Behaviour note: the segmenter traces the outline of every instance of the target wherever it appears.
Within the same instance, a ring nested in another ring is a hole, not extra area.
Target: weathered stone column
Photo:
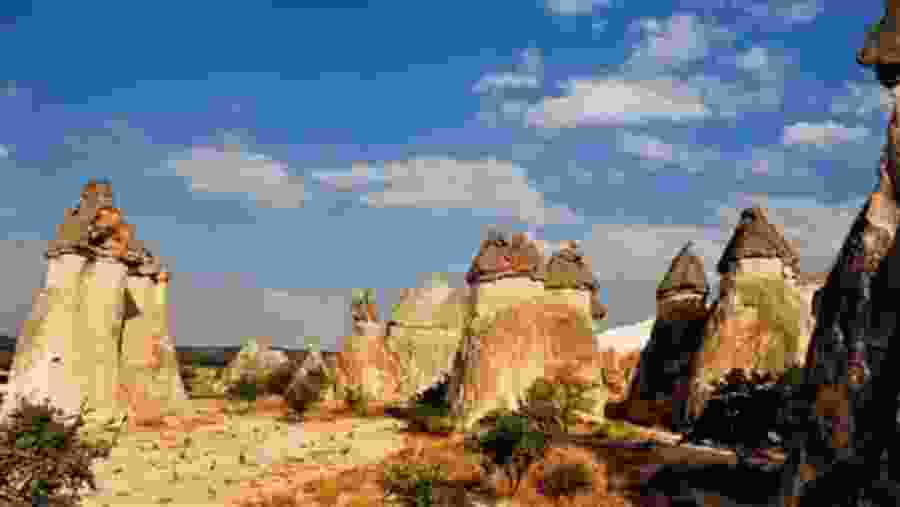
[[[121,406],[114,397],[118,383],[119,349],[124,311],[127,266],[114,257],[98,256],[95,262],[90,264],[82,280],[82,305],[79,314],[80,325],[76,328],[77,332],[71,337],[73,345],[79,351],[71,362],[73,370],[72,381],[80,384],[83,392],[88,399],[88,406],[96,410],[95,417],[100,418],[116,415]]]
[[[158,405],[161,409],[188,399],[178,368],[174,345],[168,330],[166,292],[168,288],[168,273],[160,273],[158,282],[154,282],[153,277],[136,274],[130,274],[127,278],[127,297],[135,312],[124,320],[122,337],[120,383],[134,396],[140,396],[145,405]]]
[[[87,259],[80,255],[67,253],[49,258],[44,288],[36,293],[31,314],[24,324],[17,344],[7,391],[0,414],[4,418],[17,404],[20,396],[25,396],[33,402],[42,402],[45,397],[50,397],[54,404],[70,414],[77,412],[80,400],[80,391],[68,381],[67,373],[80,353],[72,338],[77,334],[82,272]]]

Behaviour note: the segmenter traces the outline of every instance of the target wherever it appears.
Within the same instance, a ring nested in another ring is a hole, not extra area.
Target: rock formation
[[[329,367],[320,351],[310,351],[298,367],[283,394],[284,399],[290,408],[301,413],[312,404],[323,399],[323,392],[326,386]]]
[[[239,382],[252,382],[265,389],[269,384],[269,379],[281,368],[290,366],[290,360],[285,352],[271,349],[271,337],[259,337],[247,340],[237,355],[224,369],[217,385],[218,391],[224,394],[236,387]]]
[[[546,280],[544,285],[547,295],[551,296],[551,300],[572,305],[592,319],[595,313],[603,313],[594,300],[597,288],[589,258],[579,251],[579,245],[574,241],[563,242],[562,248],[550,257],[546,269]]]
[[[368,327],[373,323],[379,322],[375,290],[370,288],[366,289],[354,289],[353,292],[351,306],[351,316],[354,333],[362,335],[370,332],[361,330]]]
[[[529,301],[544,295],[544,260],[538,248],[527,236],[521,235],[517,237],[517,244],[515,252],[510,241],[500,232],[492,231],[488,238],[483,241],[466,277],[467,282],[472,289],[472,321],[483,321],[489,319],[494,314],[517,303]],[[513,253],[516,254],[518,271],[513,269]],[[529,265],[523,265],[526,259]]]
[[[799,259],[795,249],[782,235],[780,229],[770,222],[763,208],[756,206],[742,211],[740,221],[717,266],[720,277],[720,293],[712,311],[706,334],[712,345],[703,349],[702,370],[720,372],[731,368],[752,367],[756,358],[765,362],[761,366],[777,369],[801,361],[810,337],[801,335],[801,323],[810,312],[809,308],[803,310],[796,280],[799,270]],[[772,308],[779,310],[777,315],[770,315]]]
[[[374,400],[398,400],[401,396],[401,370],[399,354],[389,348],[384,332],[365,336],[354,335],[343,338],[343,343],[335,357],[335,381],[338,391],[347,387],[362,388],[363,394]]]
[[[186,398],[178,373],[173,343],[168,330],[164,296],[169,275],[160,269],[159,261],[135,237],[134,226],[123,222],[121,209],[115,208],[110,182],[93,180],[84,186],[78,207],[67,210],[54,240],[50,241],[46,255],[48,264],[45,285],[36,295],[31,313],[18,338],[7,395],[0,410],[0,417],[6,417],[23,396],[39,402],[47,396],[66,413],[75,413],[83,399],[95,410],[94,419],[118,416],[129,406],[134,411],[139,404],[179,405]]]
[[[860,478],[878,477],[882,453],[887,450],[890,461],[889,472],[891,481],[900,480],[897,463],[900,453],[896,437],[898,386],[893,373],[896,369],[888,354],[889,341],[898,339],[896,299],[900,267],[895,235],[900,219],[897,197],[897,111],[895,107],[888,129],[888,138],[878,173],[879,183],[854,221],[824,285],[816,294],[816,323],[806,359],[805,382],[811,392],[805,401],[815,404],[809,412],[816,428],[799,431],[788,440],[789,456],[783,470],[782,483],[785,497],[796,497],[799,490],[799,466],[805,462],[818,466],[829,464],[835,458],[850,458],[845,462],[862,464],[858,473]],[[810,432],[831,436],[831,456],[823,456],[807,445]],[[900,88],[892,87],[895,97],[900,93]]]
[[[584,315],[571,305],[530,302],[512,305],[493,320],[490,326],[467,334],[454,358],[448,397],[451,405],[451,414],[463,428],[470,428],[472,424],[491,410],[498,408],[515,408],[517,401],[537,378],[552,378],[560,372],[579,365],[585,357],[591,357],[595,351],[589,323]],[[604,400],[606,394],[602,389],[593,394]],[[599,381],[599,371],[593,371],[588,373]],[[602,418],[602,411],[592,416]]]
[[[630,418],[645,423],[644,416],[656,416],[658,412],[671,414],[672,422],[679,425],[684,423],[691,361],[703,346],[704,331],[708,313],[707,298],[709,290],[702,259],[693,249],[693,245],[690,241],[679,252],[671,262],[670,267],[657,288],[657,313],[650,339],[641,353],[639,368],[629,394],[628,401]]]
[[[461,342],[462,332],[470,311],[469,289],[465,287],[450,287],[445,276],[435,273],[424,287],[402,290],[400,302],[395,306],[391,320],[388,324],[387,343],[390,349],[398,354],[402,370],[401,379],[403,396],[408,396],[428,385],[437,377],[450,369],[453,356]]]

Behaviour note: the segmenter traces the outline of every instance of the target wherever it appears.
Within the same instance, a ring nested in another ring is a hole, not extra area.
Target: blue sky
[[[42,248],[89,177],[109,177],[127,218],[174,270],[175,335],[180,344],[236,344],[249,335],[271,335],[279,346],[297,346],[305,335],[321,336],[326,348],[349,329],[349,288],[378,287],[385,313],[403,287],[414,287],[430,271],[465,272],[487,226],[533,231],[553,246],[563,239],[578,239],[591,257],[615,326],[639,321],[653,315],[655,284],[683,243],[693,239],[711,271],[743,207],[763,203],[800,248],[804,270],[826,270],[858,206],[872,188],[889,101],[870,74],[852,60],[866,25],[880,16],[881,4],[829,0],[649,2],[614,0],[545,0],[442,3],[360,0],[261,2],[35,2],[0,4],[0,231],[4,258],[0,329],[15,332],[43,275]]]

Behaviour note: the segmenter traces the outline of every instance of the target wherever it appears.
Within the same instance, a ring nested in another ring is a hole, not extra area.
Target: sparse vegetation
[[[500,471],[512,481],[514,494],[531,465],[542,457],[548,444],[547,434],[535,428],[528,417],[505,410],[499,410],[489,414],[478,423],[488,430],[469,439],[469,448],[481,454],[480,464],[486,476],[491,476]]]
[[[582,463],[565,463],[549,467],[544,476],[538,483],[538,492],[545,496],[556,499],[563,497],[571,497],[589,492],[593,487],[592,471],[588,466]]]
[[[65,416],[62,410],[51,405],[49,397],[42,404],[34,404],[24,397],[20,407],[10,415],[9,420],[0,425],[0,469],[5,470],[0,476],[0,497],[6,505],[23,507],[31,504],[37,497],[52,499],[55,505],[77,506],[81,498],[78,490],[86,485],[96,490],[92,459],[109,455],[110,446],[92,445],[80,440],[79,432],[85,423],[85,416],[91,412],[83,403],[76,415]]]
[[[364,392],[364,386],[360,385],[349,385],[343,387],[343,399],[347,406],[356,416],[363,417],[367,415],[367,408],[370,400],[368,395]]]
[[[577,420],[577,412],[592,413],[596,410],[598,401],[589,397],[587,393],[594,389],[605,388],[605,383],[579,384],[564,382],[551,382],[540,377],[527,390],[524,397],[519,402],[522,412],[535,419],[539,419],[541,423],[549,428],[560,428],[563,432],[568,433]]]
[[[434,486],[439,482],[448,480],[446,467],[438,464],[414,464],[410,463],[390,465],[386,467],[382,479],[385,492],[385,504],[421,507],[432,507]]]

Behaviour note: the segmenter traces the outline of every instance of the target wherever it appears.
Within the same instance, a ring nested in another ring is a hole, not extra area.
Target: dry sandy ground
[[[120,443],[110,458],[95,465],[100,490],[85,497],[83,506],[160,505],[255,507],[325,506],[332,507],[380,506],[384,491],[379,480],[387,465],[399,463],[444,464],[451,480],[439,493],[446,499],[456,490],[468,490],[464,500],[474,506],[504,505],[496,502],[497,495],[510,496],[510,486],[503,480],[493,482],[495,493],[475,485],[492,482],[482,477],[481,469],[464,453],[461,433],[447,436],[402,431],[403,423],[383,416],[383,405],[371,404],[366,418],[354,417],[341,402],[324,402],[302,422],[286,421],[284,401],[276,398],[258,401],[251,415],[226,417],[221,401],[197,401],[210,412],[203,420],[154,428],[134,428],[120,438]],[[570,436],[553,443],[543,462],[533,465],[516,494],[508,499],[507,506],[622,506],[641,505],[636,487],[657,465],[679,463],[735,463],[733,453],[663,445],[651,450],[622,447],[616,442],[590,435],[594,426],[580,422]],[[540,494],[537,486],[548,464],[582,462],[595,471],[591,493],[555,501]],[[647,429],[643,437],[665,440],[666,433]],[[446,500],[456,507],[460,498]]]

